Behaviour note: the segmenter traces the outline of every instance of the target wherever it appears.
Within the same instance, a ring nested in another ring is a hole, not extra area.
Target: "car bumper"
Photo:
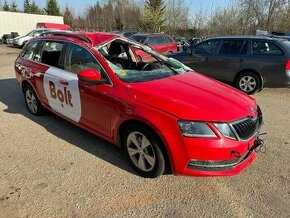
[[[287,71],[282,74],[277,74],[267,75],[263,77],[264,83],[264,87],[277,87],[277,88],[281,87],[286,87],[290,86],[290,71]]]
[[[197,176],[228,176],[235,175],[239,173],[244,169],[251,163],[252,163],[256,156],[256,152],[255,151],[261,144],[257,137],[253,136],[250,140],[246,141],[238,141],[227,139],[222,138],[216,139],[204,139],[184,138],[184,144],[186,152],[186,158],[184,155],[184,161],[178,165],[175,171],[176,175]]]

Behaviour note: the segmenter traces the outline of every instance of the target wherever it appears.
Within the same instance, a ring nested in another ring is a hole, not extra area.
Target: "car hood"
[[[181,119],[200,121],[214,121],[225,122],[234,121],[249,116],[257,116],[249,109],[252,107],[256,108],[256,101],[251,97],[229,86],[215,80],[194,72],[187,72],[187,73],[153,81],[129,84],[127,87],[128,92],[131,97],[140,102],[151,106],[171,114]]]

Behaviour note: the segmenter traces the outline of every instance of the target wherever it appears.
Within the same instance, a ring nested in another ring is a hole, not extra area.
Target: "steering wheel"
[[[143,71],[148,67],[150,66],[150,63],[146,63],[142,68],[141,71]]]

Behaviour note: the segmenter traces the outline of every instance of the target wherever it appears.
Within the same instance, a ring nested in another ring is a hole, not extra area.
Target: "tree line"
[[[255,34],[257,29],[270,31],[279,31],[290,32],[290,0],[235,0],[227,6],[222,8],[217,8],[211,11],[201,11],[192,15],[187,1],[183,0],[145,0],[142,2],[134,0],[100,0],[93,4],[86,7],[82,15],[78,15],[67,5],[61,10],[58,4],[57,0],[47,0],[44,8],[40,8],[33,0],[24,0],[22,12],[20,11],[14,0],[9,3],[5,0],[1,10],[38,14],[43,14],[60,16],[64,16],[64,22],[72,27],[76,30],[95,31],[132,30],[147,32],[165,32],[174,35],[191,35],[202,36],[225,35],[242,35]],[[191,4],[195,3],[192,0]]]

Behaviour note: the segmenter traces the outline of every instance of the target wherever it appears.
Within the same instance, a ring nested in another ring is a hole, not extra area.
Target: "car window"
[[[282,50],[275,45],[269,42],[265,41],[253,41],[253,54],[256,55],[282,55],[284,54]]]
[[[73,44],[70,43],[67,50],[65,64],[65,70],[76,73],[78,73],[83,70],[88,69],[94,69],[98,71],[103,75],[104,75],[103,69],[90,52],[89,52],[84,48],[80,46]]]
[[[167,41],[165,37],[164,36],[161,36],[157,37],[157,44],[163,44],[167,43]]]
[[[235,54],[239,54],[246,53],[246,50],[242,48],[246,48],[246,41],[244,40],[224,40],[222,44],[220,49],[219,54],[231,54],[231,55]]]
[[[146,36],[142,36],[134,35],[129,38],[131,38],[136,41],[140,43],[144,43],[147,38]]]
[[[217,40],[210,40],[203,42],[199,44],[198,44],[192,49],[194,54],[200,54],[209,55],[213,54],[214,50],[216,50],[219,43],[219,41]]]
[[[159,38],[161,37],[149,37],[147,40],[148,44],[152,45],[159,44],[161,44],[159,42]]]
[[[171,38],[167,36],[166,37],[167,42],[172,42],[175,41]]]
[[[63,65],[60,60],[61,54],[62,51],[64,47],[64,43],[62,42],[61,42],[48,41],[43,44],[41,58],[41,62],[48,65],[63,69]]]
[[[26,46],[24,50],[21,54],[21,57],[28,60],[33,60],[38,43],[37,41],[32,41],[34,42],[31,42]]]

